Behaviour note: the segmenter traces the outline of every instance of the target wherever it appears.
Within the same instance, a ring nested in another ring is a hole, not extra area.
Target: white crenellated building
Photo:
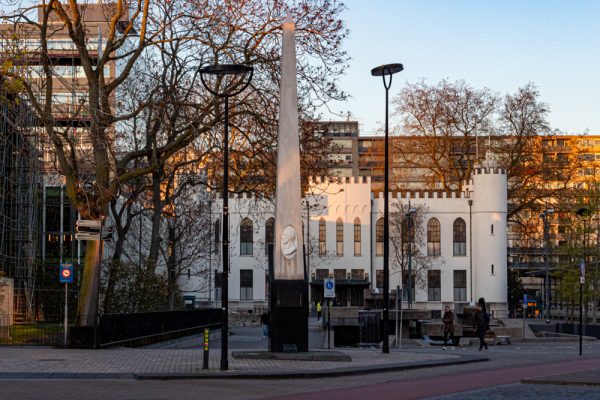
[[[497,167],[494,155],[488,152],[485,161],[474,169],[471,180],[464,186],[464,191],[449,194],[433,191],[390,193],[390,288],[394,290],[403,281],[406,290],[409,252],[414,279],[413,308],[439,312],[446,304],[459,311],[465,305],[484,297],[491,311],[500,316],[507,314],[507,180],[505,171]],[[306,267],[311,288],[310,293],[312,301],[323,298],[323,279],[333,277],[336,281],[336,304],[360,307],[381,294],[383,261],[383,194],[372,194],[370,177],[344,177],[335,179],[312,179],[303,202],[304,235],[307,249]],[[249,309],[266,305],[268,290],[267,280],[273,239],[274,204],[268,200],[243,194],[230,199],[230,263],[229,290],[231,307]],[[186,292],[186,287],[202,286],[183,279],[181,286],[185,295],[194,296],[198,304],[208,302],[208,291],[201,293]],[[211,283],[212,301],[220,301],[219,274]],[[221,255],[213,253],[212,265],[220,271]],[[221,205],[218,199],[214,203],[213,215],[219,215]],[[414,232],[406,236],[403,244],[401,230]]]

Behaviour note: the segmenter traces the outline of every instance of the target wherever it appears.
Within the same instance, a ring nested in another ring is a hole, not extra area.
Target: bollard
[[[204,331],[203,355],[203,369],[208,369],[209,367],[209,332],[210,332],[208,328],[205,328]]]

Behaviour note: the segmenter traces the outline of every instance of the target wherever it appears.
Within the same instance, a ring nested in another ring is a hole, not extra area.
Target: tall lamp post
[[[582,348],[583,326],[583,285],[585,281],[585,270],[587,259],[587,234],[589,227],[589,222],[591,218],[591,210],[587,207],[580,207],[576,212],[577,218],[584,222],[583,260],[581,261],[580,268],[579,300],[579,355],[582,356]]]
[[[389,126],[388,116],[389,98],[389,91],[392,81],[392,75],[403,70],[403,65],[399,63],[380,65],[372,69],[371,72],[372,76],[381,76],[385,90],[385,131],[384,154],[384,232],[384,254],[383,277],[383,340],[382,353],[389,353],[389,295],[389,200],[388,198],[389,174],[388,162],[389,158],[389,146],[388,142]]]
[[[222,249],[223,268],[222,277],[222,295],[221,299],[222,307],[221,357],[220,364],[220,370],[228,370],[228,284],[229,262],[229,224],[228,195],[229,131],[229,98],[240,94],[249,84],[252,78],[253,68],[249,66],[238,64],[216,64],[199,69],[200,77],[203,85],[209,92],[218,97],[224,98],[225,107],[224,118],[223,163],[223,186],[222,190],[223,206]],[[215,78],[214,85],[210,85],[207,81],[208,76]]]
[[[549,245],[550,247],[549,238],[549,220],[554,213],[554,210],[550,208],[547,208],[539,215],[543,222],[544,244],[544,261],[545,273],[544,290],[545,318],[547,323],[551,322],[550,321],[550,292],[551,288],[549,274]]]
[[[408,285],[407,295],[408,305],[408,309],[412,309],[412,300],[413,292],[412,290],[413,286],[412,271],[412,254],[413,250],[412,247],[414,239],[413,228],[413,220],[416,210],[409,205],[409,210],[405,216],[407,219],[407,234],[406,236],[408,240],[408,275],[407,279]]]

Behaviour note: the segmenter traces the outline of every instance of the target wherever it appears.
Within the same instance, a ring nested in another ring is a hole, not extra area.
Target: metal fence
[[[63,316],[47,316],[44,321],[40,321],[29,323],[24,323],[14,324],[15,316],[11,314],[0,314],[0,345],[39,345],[64,346],[64,326],[62,322]]]

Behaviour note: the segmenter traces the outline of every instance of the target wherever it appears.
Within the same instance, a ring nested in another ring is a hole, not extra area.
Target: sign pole
[[[65,284],[64,315],[64,347],[67,347],[68,343],[68,284],[73,282],[73,275],[74,271],[73,262],[67,263],[61,263],[59,270],[59,282]]]
[[[525,339],[526,321],[525,321],[527,313],[527,294],[524,294],[523,301],[523,320],[522,337],[523,341]]]
[[[332,305],[332,301],[330,300],[328,301],[327,314],[327,329],[328,345],[328,349],[331,349],[331,335],[330,330],[331,326],[330,311]]]
[[[399,344],[399,348],[401,348],[402,339],[403,321],[403,306],[402,302],[403,296],[403,290],[401,286],[400,289],[400,298],[399,302],[400,312],[400,325]]]
[[[397,286],[396,291],[396,307],[395,318],[396,322],[395,327],[395,340],[396,346],[398,349],[399,337],[399,306],[400,296],[399,298],[400,290],[400,286]]]
[[[66,348],[68,345],[68,283],[65,282],[65,291],[64,312],[64,347]]]

